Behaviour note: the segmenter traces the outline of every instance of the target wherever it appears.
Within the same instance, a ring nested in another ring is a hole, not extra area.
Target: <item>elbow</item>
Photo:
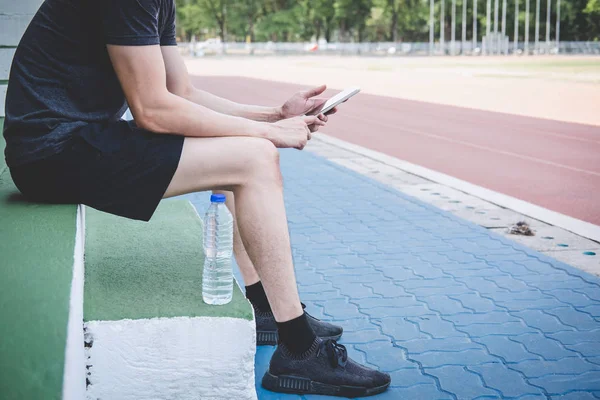
[[[167,133],[167,130],[163,127],[165,126],[164,119],[165,115],[164,114],[166,107],[162,107],[157,104],[139,104],[139,105],[132,107],[132,113],[136,124],[139,128],[156,133]]]
[[[187,84],[189,85],[177,85],[170,87],[168,87],[168,91],[172,94],[182,98],[187,99],[189,100],[192,96],[195,89],[194,88],[191,84]]]
[[[160,125],[157,117],[156,112],[147,109],[144,109],[133,112],[134,120],[138,127],[155,133],[161,133]]]

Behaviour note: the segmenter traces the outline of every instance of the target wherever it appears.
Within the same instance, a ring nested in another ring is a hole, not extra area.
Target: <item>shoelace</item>
[[[317,357],[324,352],[326,353],[333,368],[340,366],[345,367],[348,358],[347,353],[346,346],[338,344],[335,340],[329,339],[321,341],[319,348],[317,352]]]

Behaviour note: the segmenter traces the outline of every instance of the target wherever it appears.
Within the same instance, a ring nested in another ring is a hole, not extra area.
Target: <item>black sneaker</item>
[[[266,345],[277,345],[278,341],[277,325],[272,312],[267,312],[261,311],[254,307],[256,323],[257,346]],[[323,339],[329,339],[338,340],[342,335],[343,331],[342,327],[325,322],[313,317],[307,313],[305,313],[310,326],[314,329],[315,335]],[[302,302],[303,310],[306,306]]]
[[[284,345],[280,344],[272,356],[269,367],[262,380],[262,386],[269,390],[277,392],[303,394],[317,394],[348,397],[360,397],[373,395],[385,392],[391,381],[389,374],[368,368],[357,363],[347,357],[346,348],[332,340],[322,340],[317,338],[311,347],[300,357],[292,355]]]

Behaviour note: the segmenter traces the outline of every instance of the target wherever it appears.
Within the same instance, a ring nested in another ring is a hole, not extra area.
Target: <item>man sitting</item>
[[[326,90],[322,87],[296,94],[282,106],[273,108],[237,104],[194,88],[176,46],[175,33],[175,10],[173,0],[46,0],[33,19],[16,51],[11,71],[7,95],[4,135],[7,143],[6,158],[15,184],[26,197],[38,201],[57,203],[81,203],[109,213],[149,221],[161,199],[188,193],[209,190],[227,191],[230,207],[236,218],[235,251],[247,288],[247,296],[255,307],[259,344],[278,344],[262,383],[267,389],[286,392],[331,394],[345,396],[364,396],[384,391],[390,383],[389,375],[364,367],[348,359],[345,348],[334,341],[341,336],[341,328],[315,319],[304,312],[297,290],[287,226],[277,148],[303,149],[312,133],[327,122],[327,116],[316,115],[325,101],[313,98]],[[120,120],[128,104],[135,121]]]

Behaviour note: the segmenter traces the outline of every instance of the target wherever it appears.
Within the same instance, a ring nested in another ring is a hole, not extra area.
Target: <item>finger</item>
[[[324,85],[321,85],[312,89],[307,90],[302,92],[302,95],[307,99],[318,95],[322,93],[326,90],[326,85],[322,84]]]
[[[306,116],[302,117],[305,124],[307,125],[311,125],[313,124],[323,122],[316,116],[310,115],[312,116]]]
[[[337,107],[335,107],[333,108],[324,114],[326,115],[328,115],[326,116],[334,114],[338,111]]]
[[[326,122],[328,121],[328,117],[327,116],[323,114],[320,114],[317,116],[321,121]]]
[[[305,121],[305,123],[309,126],[313,125],[324,126],[326,125],[326,121],[325,121],[321,119],[317,116],[311,116],[312,119],[309,121]]]
[[[319,127],[320,126],[315,125],[311,125],[309,128],[310,132],[314,132],[318,131]]]

